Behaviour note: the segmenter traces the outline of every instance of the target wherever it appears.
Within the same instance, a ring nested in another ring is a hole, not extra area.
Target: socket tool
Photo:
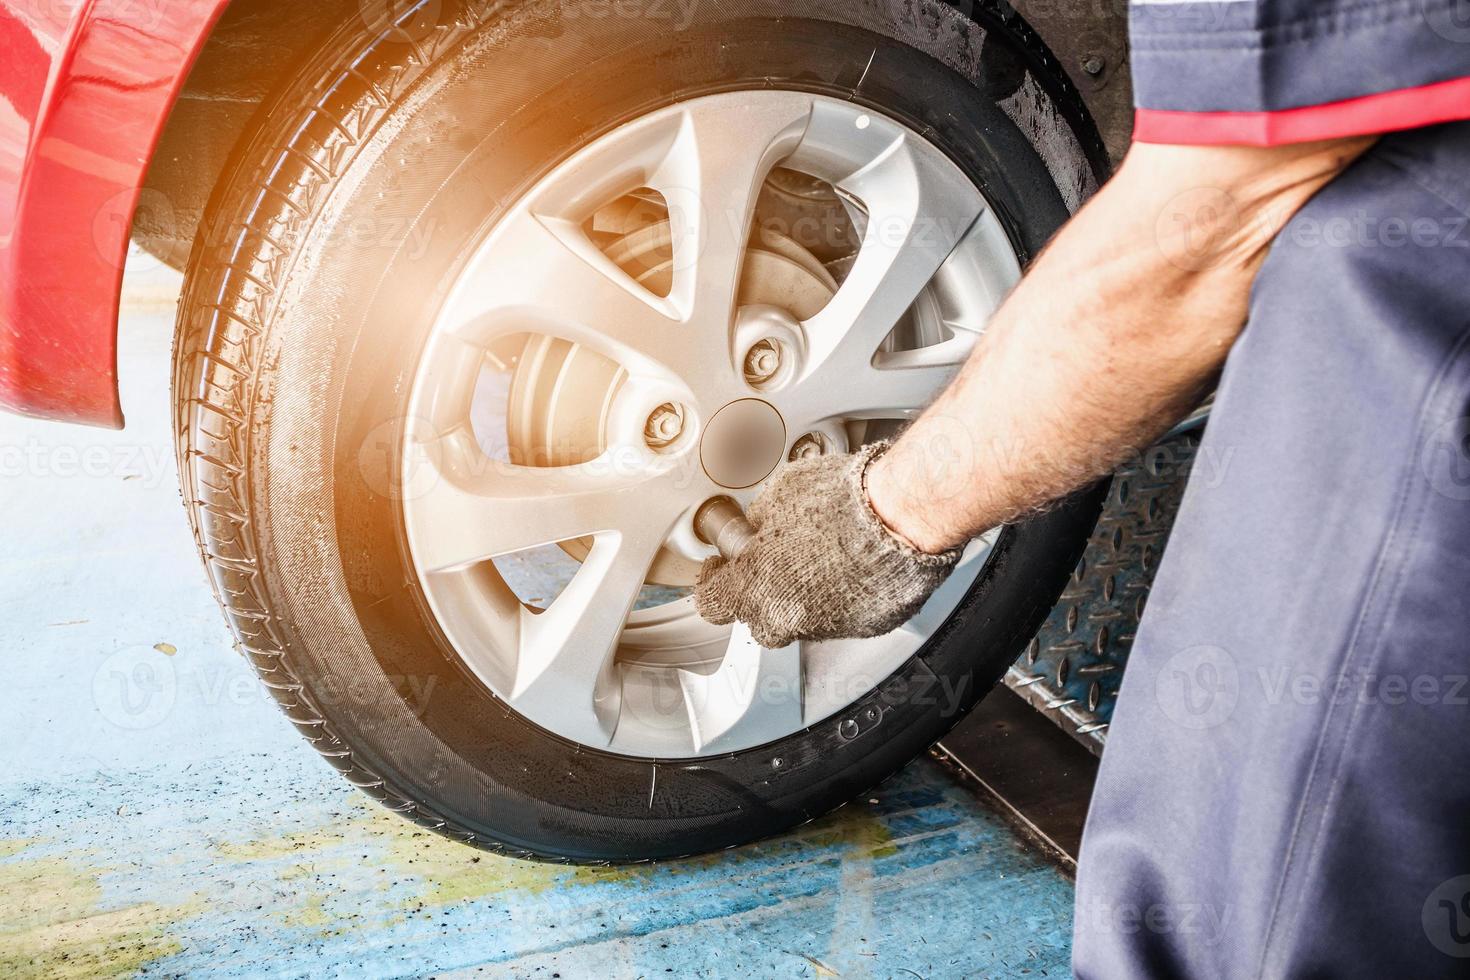
[[[715,547],[726,560],[734,560],[754,541],[755,530],[747,520],[739,504],[728,496],[717,496],[704,503],[694,515],[694,527],[697,535],[702,541]]]

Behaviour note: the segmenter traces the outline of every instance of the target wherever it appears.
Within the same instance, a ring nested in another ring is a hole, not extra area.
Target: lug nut
[[[827,450],[826,440],[820,434],[814,433],[809,433],[799,438],[794,445],[789,455],[789,460],[793,462],[803,459],[813,458],[825,454]]]
[[[744,364],[744,373],[746,381],[753,386],[760,386],[768,383],[775,378],[780,369],[782,357],[780,345],[774,340],[766,339],[760,341],[751,347],[746,356]]]
[[[685,418],[683,407],[672,403],[665,403],[654,410],[650,415],[645,426],[645,439],[650,448],[657,450],[665,449],[678,439],[684,430]]]

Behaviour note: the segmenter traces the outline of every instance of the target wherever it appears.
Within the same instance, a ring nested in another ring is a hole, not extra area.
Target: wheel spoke
[[[640,286],[596,249],[574,222],[523,208],[506,218],[493,233],[493,247],[481,250],[448,301],[441,321],[455,333],[481,345],[508,333],[538,332],[581,343],[621,364],[632,374],[678,378],[683,366],[699,361],[692,333],[679,321],[673,305]]]
[[[605,532],[595,536],[593,547],[581,567],[549,608],[538,614],[525,610],[521,612],[520,643],[510,704],[532,717],[556,718],[558,732],[588,744],[606,746],[615,734],[621,699],[617,675],[613,667],[618,638],[664,535],[645,529],[638,533]]]
[[[829,382],[849,377],[851,371],[867,367],[876,351],[984,212],[984,201],[968,183],[958,188],[952,177],[941,172],[932,156],[915,152],[908,135],[899,134],[869,164],[838,183],[838,188],[861,200],[867,209],[867,227],[853,268],[831,302],[805,325],[809,346],[808,379],[822,373]]]
[[[721,751],[726,747],[756,744],[784,736],[803,727],[803,680],[800,642],[777,650],[763,649],[752,637],[747,626],[736,623],[722,665],[710,675],[680,670],[680,680],[696,751],[706,752]]]
[[[735,108],[696,104],[683,111],[680,131],[659,169],[649,179],[650,186],[662,193],[669,207],[674,249],[674,284],[670,298],[694,327],[724,332],[731,322],[756,200],[762,185],[772,168],[798,144],[811,113],[811,99],[792,92],[788,97]]]
[[[435,442],[410,444],[408,465],[415,478],[403,485],[419,488],[411,508],[405,508],[414,558],[428,572],[452,570],[485,559],[584,536],[658,523],[653,510],[660,501],[671,514],[680,507],[669,468],[656,469],[640,464],[631,451],[610,451],[594,460],[575,466],[541,468],[515,465],[485,457],[465,430],[459,430]],[[417,467],[431,467],[432,479],[420,476]]]
[[[961,333],[948,341],[915,350],[880,354],[871,363],[850,367],[846,383],[838,385],[806,385],[791,396],[788,412],[803,427],[810,428],[825,420],[889,419],[912,418],[922,411],[958,373],[974,346],[975,334]]]

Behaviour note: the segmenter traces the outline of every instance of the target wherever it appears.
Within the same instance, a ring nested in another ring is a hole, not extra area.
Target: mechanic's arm
[[[972,537],[1044,506],[1110,471],[1179,422],[1208,393],[1245,322],[1250,288],[1277,231],[1314,194],[1372,144],[1372,137],[1270,148],[1135,145],[1116,175],[1055,238],[995,315],[958,378],[890,449],[794,463],[750,508],[756,539],[735,561],[707,560],[695,592],[700,612],[715,623],[742,619],[765,646],[781,646],[794,640],[880,635],[907,620],[956,564],[961,546]]]
[[[1112,181],[1059,233],[994,318],[960,376],[868,472],[870,503],[890,528],[924,551],[938,553],[958,546],[986,530],[1043,506],[1112,470],[1131,454],[1146,448],[1199,404],[1213,385],[1231,347],[1245,324],[1249,292],[1274,236],[1307,200],[1372,144],[1372,137],[1274,148],[1135,145]]]

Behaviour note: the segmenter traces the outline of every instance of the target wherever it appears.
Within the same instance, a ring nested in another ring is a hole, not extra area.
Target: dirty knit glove
[[[748,624],[756,641],[766,648],[780,648],[798,639],[826,639],[879,636],[907,622],[951,572],[961,556],[958,549],[936,556],[918,550],[886,529],[868,502],[865,486],[866,466],[889,448],[887,442],[866,446],[855,454],[817,457],[794,462],[752,505],[747,516],[755,532],[754,539],[736,559],[710,558],[703,564],[694,593],[699,614],[714,624],[727,624],[737,619]]]

